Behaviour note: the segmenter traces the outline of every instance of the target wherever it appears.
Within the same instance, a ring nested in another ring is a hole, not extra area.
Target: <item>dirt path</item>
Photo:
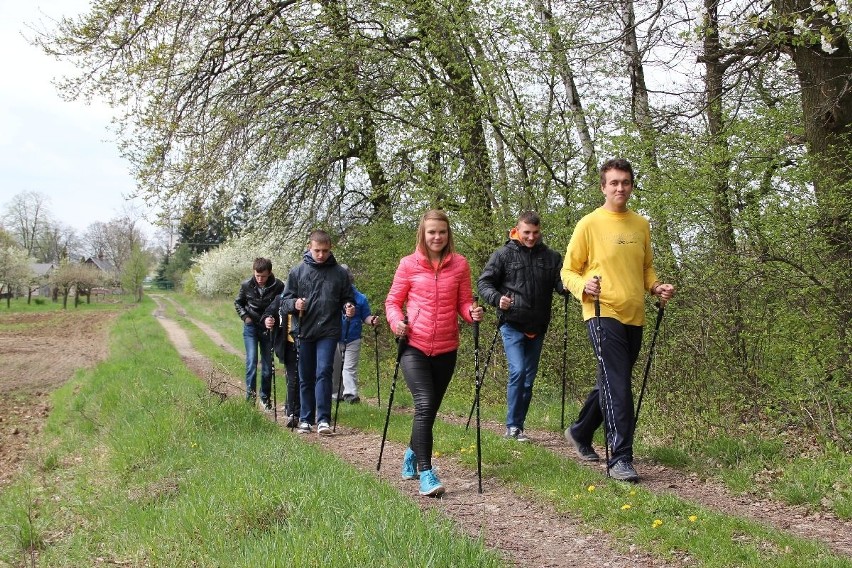
[[[175,320],[168,317],[165,309],[163,296],[151,295],[151,297],[157,305],[153,315],[165,330],[168,338],[175,348],[188,368],[207,383],[209,389],[221,396],[241,396],[244,392],[241,381],[231,376],[227,371],[215,365],[193,347],[191,341],[186,333]],[[208,326],[200,327],[213,341],[225,343],[223,337]],[[177,312],[185,318],[186,312],[182,308]],[[167,298],[173,305],[178,306],[172,299]],[[193,324],[197,325],[196,320],[189,319]],[[208,329],[216,335],[210,336]]]
[[[481,533],[486,543],[510,555],[517,565],[541,566],[582,564],[592,566],[600,559],[604,566],[639,565],[645,566],[662,565],[661,560],[648,557],[613,555],[611,543],[605,534],[598,532],[591,534],[578,522],[516,495],[493,479],[487,481],[485,495],[478,495],[475,479],[468,470],[443,457],[439,474],[451,489],[441,500],[417,499],[422,507],[439,509],[463,527],[475,527],[468,533],[476,537]],[[821,541],[838,553],[852,557],[852,522],[842,520],[828,512],[811,513],[804,508],[747,495],[733,495],[724,486],[638,458],[636,463],[642,477],[642,486],[655,493],[668,493],[723,513],[741,516],[803,538]],[[338,435],[330,438],[307,437],[312,441],[335,453],[343,459],[366,471],[374,471],[380,438],[338,425]],[[391,444],[386,450],[381,477],[409,494],[416,495],[416,487],[398,478],[398,462],[404,448]],[[576,459],[575,451],[566,443],[561,434],[548,431],[530,430],[528,434],[534,443],[555,453]],[[491,422],[482,425],[498,435],[504,432],[503,424]],[[441,415],[442,420],[464,424],[466,417]],[[603,465],[591,465],[577,461],[589,467],[597,467],[604,473]]]

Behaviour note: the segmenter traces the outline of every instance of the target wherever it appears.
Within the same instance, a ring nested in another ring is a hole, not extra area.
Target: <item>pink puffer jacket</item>
[[[409,321],[408,343],[430,357],[457,350],[459,343],[458,315],[471,324],[470,311],[473,305],[470,268],[465,256],[454,254],[446,257],[438,268],[434,269],[428,259],[421,252],[417,251],[401,259],[385,303],[386,316],[392,330],[396,329],[397,323],[403,319],[403,304]]]

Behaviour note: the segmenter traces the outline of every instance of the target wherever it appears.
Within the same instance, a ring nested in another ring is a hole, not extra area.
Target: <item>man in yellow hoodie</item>
[[[589,337],[599,361],[596,385],[587,398],[577,420],[565,432],[566,439],[573,444],[583,459],[596,462],[599,457],[591,446],[593,433],[605,421],[605,431],[612,454],[607,465],[610,475],[616,479],[635,482],[639,479],[633,465],[634,410],[631,383],[632,370],[641,348],[643,324],[645,320],[644,291],[667,301],[673,297],[674,287],[658,280],[653,267],[649,221],[626,207],[634,186],[634,173],[630,163],[623,159],[610,159],[600,167],[601,189],[605,199],[604,205],[584,217],[576,225],[568,246],[561,274],[563,284],[581,303]],[[600,318],[595,315],[595,298],[599,298]]]

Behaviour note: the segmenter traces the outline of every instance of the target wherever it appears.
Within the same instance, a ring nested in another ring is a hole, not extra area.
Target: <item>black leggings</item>
[[[441,403],[453,374],[457,358],[457,351],[429,357],[418,349],[408,346],[402,354],[400,365],[405,379],[414,401],[415,408],[410,445],[417,458],[418,470],[423,471],[432,469],[431,460],[433,445],[432,428]]]

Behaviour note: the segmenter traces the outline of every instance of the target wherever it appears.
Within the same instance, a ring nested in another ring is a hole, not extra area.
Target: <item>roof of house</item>
[[[56,267],[53,263],[32,263],[30,266],[33,272],[38,276],[45,276]]]
[[[109,261],[105,259],[96,257],[88,257],[82,262],[89,264],[93,264],[102,271],[107,272],[115,272],[116,270],[115,266]]]

